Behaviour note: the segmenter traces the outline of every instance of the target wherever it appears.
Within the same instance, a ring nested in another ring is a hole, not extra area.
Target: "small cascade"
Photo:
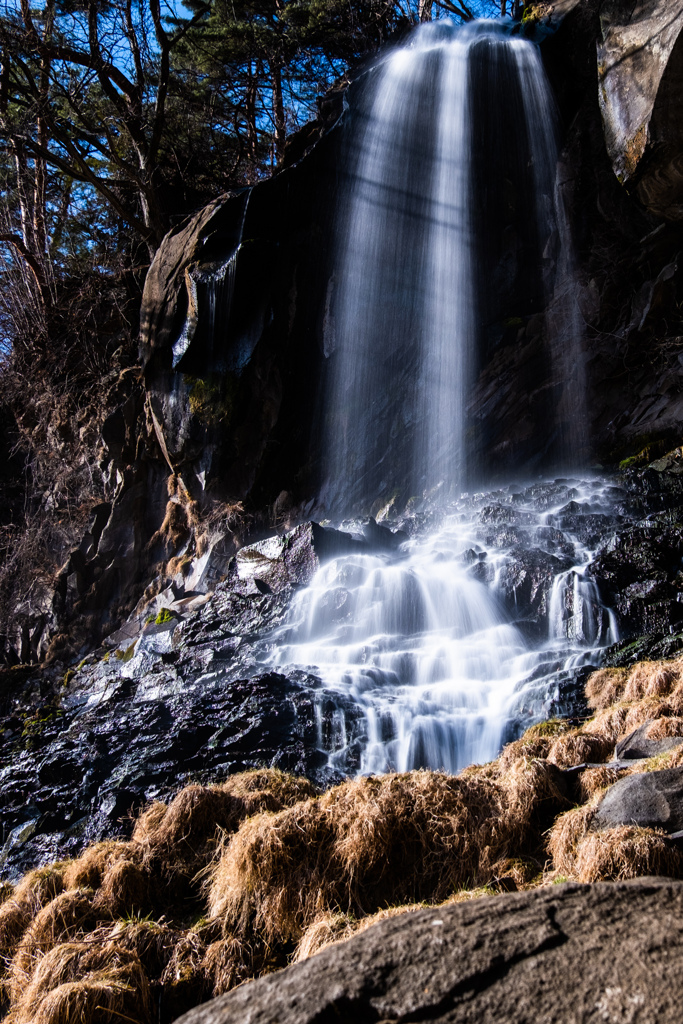
[[[358,86],[347,120],[347,184],[340,194],[332,305],[333,341],[326,348],[329,358],[325,413],[326,505],[332,514],[344,515],[400,490],[404,498],[435,494],[456,497],[468,479],[485,479],[487,466],[474,464],[487,449],[481,410],[468,411],[468,399],[482,362],[490,358],[491,322],[517,323],[547,310],[545,347],[534,362],[535,381],[519,380],[517,387],[543,391],[537,380],[548,380],[548,400],[538,399],[543,435],[538,445],[558,466],[575,462],[582,445],[581,334],[568,285],[572,265],[569,233],[556,186],[557,134],[554,108],[537,47],[513,33],[511,23],[484,21],[457,28],[441,21],[418,27],[403,46],[389,51]]]
[[[518,493],[499,496],[500,504],[483,509],[464,500],[446,513],[438,530],[414,535],[397,553],[355,554],[337,558],[321,567],[311,584],[294,597],[286,624],[273,640],[269,660],[274,666],[300,669],[318,676],[324,684],[317,715],[319,743],[334,768],[372,773],[425,767],[455,772],[468,764],[492,759],[515,731],[545,717],[560,698],[557,685],[577,668],[598,664],[600,648],[618,640],[614,617],[601,601],[595,584],[586,573],[592,555],[574,534],[555,525],[563,521],[561,502],[587,495],[599,508],[600,482],[578,484],[554,488],[554,503],[539,513],[537,498],[523,504]],[[547,580],[537,616],[543,635],[529,633],[528,612],[512,586],[506,596],[504,582],[521,557],[538,566],[538,580]],[[507,543],[504,530],[485,526],[492,514],[503,512],[519,524]],[[344,714],[350,703],[361,711],[355,717]],[[330,715],[329,704],[336,694],[340,702]],[[327,710],[327,729],[323,732],[323,704]],[[545,549],[536,546],[550,538]]]
[[[615,616],[612,611],[602,605],[595,583],[584,575],[585,566],[578,566],[561,573],[555,578],[549,600],[549,625],[550,637],[554,639],[565,638],[590,648],[605,646],[615,642],[619,639]]]

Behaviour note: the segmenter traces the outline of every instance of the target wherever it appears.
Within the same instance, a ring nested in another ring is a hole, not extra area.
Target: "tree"
[[[208,5],[198,8],[193,18],[169,32],[163,24],[159,0],[91,0],[85,4],[48,0],[40,12],[32,11],[27,0],[20,0],[20,11],[5,16],[0,23],[4,83],[1,128],[14,161],[31,161],[34,180],[33,229],[36,237],[29,240],[42,254],[45,234],[41,224],[46,166],[52,167],[70,180],[89,184],[147,244],[151,254],[169,227],[169,213],[160,190],[161,161],[168,124],[166,111],[171,83],[171,56],[183,36],[208,10]]]

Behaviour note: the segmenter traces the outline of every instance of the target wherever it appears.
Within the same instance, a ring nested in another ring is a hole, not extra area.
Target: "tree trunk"
[[[271,68],[273,99],[274,139],[274,150],[275,162],[279,166],[284,159],[286,136],[286,128],[282,88],[281,67],[278,63],[272,63]]]
[[[250,62],[248,74],[247,86],[245,98],[245,116],[247,124],[247,157],[251,166],[247,174],[248,179],[251,183],[257,179],[258,157],[258,138],[256,120],[257,76],[253,72]]]

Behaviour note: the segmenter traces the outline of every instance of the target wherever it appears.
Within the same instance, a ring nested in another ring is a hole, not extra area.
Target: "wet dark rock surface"
[[[294,595],[329,557],[369,550],[400,558],[396,547],[408,535],[437,528],[444,512],[428,508],[385,525],[369,521],[345,525],[345,533],[306,522],[283,536],[271,536],[216,564],[210,592],[168,593],[167,621],[148,622],[135,617],[73,671],[25,667],[3,671],[0,678],[0,872],[12,877],[38,862],[75,853],[89,841],[126,832],[131,826],[130,813],[152,799],[168,797],[189,781],[218,781],[233,772],[265,764],[306,775],[323,788],[357,770],[366,727],[361,708],[338,692],[327,692],[314,668],[275,670],[267,658]],[[533,645],[548,634],[551,597],[557,572],[575,573],[576,559],[588,543],[595,557],[584,576],[596,585],[593,612],[605,615],[599,600],[613,606],[622,639],[602,654],[605,664],[627,664],[646,657],[673,657],[683,646],[680,587],[683,529],[679,522],[681,476],[670,468],[635,470],[593,488],[591,501],[577,500],[579,482],[570,479],[463,496],[457,513],[473,523],[479,543],[462,554],[470,574],[496,589],[509,617]],[[554,683],[536,703],[522,704],[509,724],[505,739],[515,739],[536,715],[573,717],[587,714],[582,688],[595,660],[567,669],[551,648],[537,672]],[[560,614],[567,637],[583,628],[569,585]],[[332,736],[342,728],[348,740],[343,766],[331,762]],[[347,621],[342,589],[331,592],[341,627]]]
[[[344,943],[333,946],[306,961],[260,979],[193,1010],[181,1018],[179,1024],[230,1024],[247,1020],[252,1024],[311,1024],[322,1021],[398,1021],[494,1024],[527,1024],[531,1021],[622,1022],[632,1024],[679,1024],[682,998],[683,937],[680,924],[683,907],[683,883],[645,878],[634,882],[590,885],[565,884],[533,892],[506,895],[390,918]]]

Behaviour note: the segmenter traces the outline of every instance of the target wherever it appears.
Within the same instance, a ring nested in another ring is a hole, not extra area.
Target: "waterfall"
[[[333,339],[326,341],[328,371],[324,434],[327,463],[325,501],[332,514],[349,514],[399,490],[405,498],[432,495],[457,496],[467,479],[486,477],[486,467],[474,464],[485,444],[475,435],[482,430],[468,408],[468,397],[487,352],[489,325],[498,318],[513,322],[547,310],[545,344],[534,371],[546,390],[539,449],[548,448],[556,466],[569,464],[577,448],[582,419],[580,332],[570,291],[571,245],[556,186],[557,130],[553,103],[536,46],[512,33],[510,23],[483,21],[457,28],[444,21],[419,26],[404,45],[389,51],[357,86],[347,118],[346,177],[338,205],[332,305]]]

